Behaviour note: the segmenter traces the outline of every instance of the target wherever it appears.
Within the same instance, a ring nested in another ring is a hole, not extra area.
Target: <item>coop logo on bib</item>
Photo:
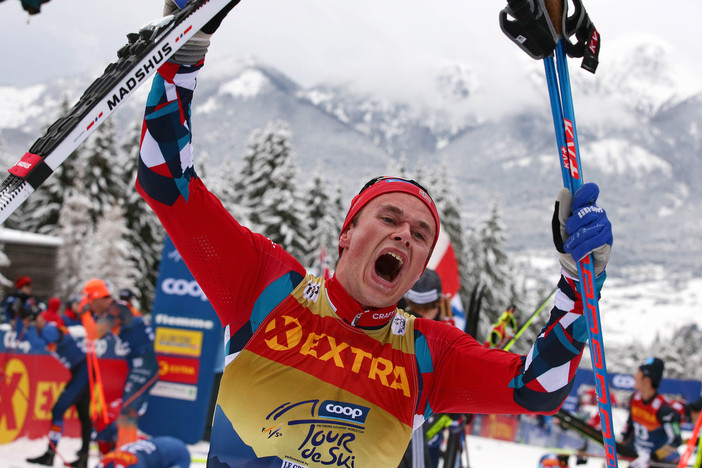
[[[319,417],[353,422],[361,424],[365,423],[369,408],[349,403],[327,400],[322,403],[319,412]]]

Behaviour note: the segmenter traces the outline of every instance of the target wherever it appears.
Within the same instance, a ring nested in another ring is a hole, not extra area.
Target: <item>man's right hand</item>
[[[194,65],[203,60],[209,47],[212,34],[218,29],[222,21],[231,9],[238,4],[240,0],[233,0],[226,6],[186,42],[173,56],[173,61],[183,65]],[[164,0],[163,16],[176,14],[180,9],[179,4],[185,5],[188,2],[181,0],[177,3],[173,0]]]

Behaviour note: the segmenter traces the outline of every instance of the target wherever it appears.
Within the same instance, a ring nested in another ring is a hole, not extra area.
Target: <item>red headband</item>
[[[413,195],[421,200],[429,209],[435,222],[436,228],[436,232],[430,252],[432,253],[439,236],[440,223],[438,212],[434,203],[429,194],[421,187],[415,183],[404,179],[388,177],[381,179],[355,196],[352,201],[341,230],[340,236],[346,231],[359,211],[373,199],[383,194],[395,192],[407,193]],[[339,254],[342,250],[339,246]]]

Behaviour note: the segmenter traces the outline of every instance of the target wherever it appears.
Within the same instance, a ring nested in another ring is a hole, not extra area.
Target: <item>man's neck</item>
[[[643,400],[645,401],[649,401],[654,398],[657,393],[657,389],[653,388],[654,387],[650,387],[645,389],[641,390],[641,395]]]

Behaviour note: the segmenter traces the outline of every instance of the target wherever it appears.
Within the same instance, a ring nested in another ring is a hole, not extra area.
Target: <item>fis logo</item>
[[[322,403],[319,410],[319,417],[324,418],[334,419],[352,422],[360,424],[364,424],[366,420],[369,410],[369,408],[345,402],[327,400]]]

